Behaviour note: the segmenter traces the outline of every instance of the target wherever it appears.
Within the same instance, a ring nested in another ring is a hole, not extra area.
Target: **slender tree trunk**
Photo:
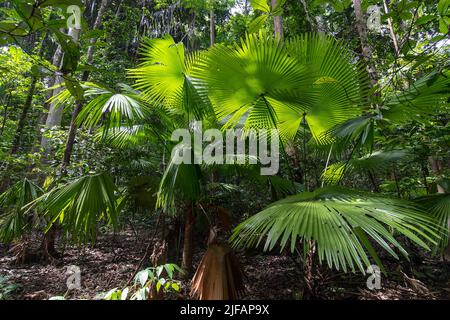
[[[195,216],[193,210],[192,204],[189,204],[189,209],[188,207],[185,216],[185,221],[184,238],[183,247],[182,264],[182,268],[186,271],[186,276],[189,276],[192,272],[193,245],[193,231],[195,223]]]
[[[378,77],[375,66],[374,67],[372,57],[373,59],[372,49],[369,44],[368,41],[366,23],[362,10],[361,5],[361,0],[353,0],[356,22],[356,26],[357,30],[360,40],[362,50],[362,54],[367,64],[367,68],[371,82],[371,86],[375,86],[378,80]]]
[[[316,21],[312,17],[309,11],[308,6],[306,2],[306,0],[300,0],[300,4],[301,3],[303,7],[305,12],[306,18],[310,25],[311,31],[316,30],[317,30],[317,25]]]
[[[75,108],[73,112],[70,125],[65,149],[62,161],[61,166],[63,173],[68,165],[69,165],[75,141],[77,130],[77,118],[83,107],[84,100],[77,100]],[[109,0],[102,0],[98,13],[97,17],[94,23],[93,30],[99,29],[102,19],[103,15],[106,9]],[[90,45],[87,51],[87,56],[86,58],[87,64],[92,64],[93,60],[94,50],[94,45],[97,39],[91,39]],[[82,77],[82,82],[88,81],[89,76],[89,71],[84,71]]]
[[[29,90],[27,94],[26,100],[24,105],[18,122],[17,127],[13,141],[12,147],[10,153],[13,155],[17,153],[20,147],[22,135],[24,129],[26,124],[26,120],[29,112],[31,108],[36,86],[38,79],[35,75],[31,78],[31,82]]]
[[[279,16],[275,16],[273,17],[274,21],[274,28],[275,36],[281,38],[279,39],[283,39],[284,34],[283,30],[282,17],[280,14]],[[273,10],[278,4],[278,1],[276,0],[271,0],[271,5]]]
[[[430,157],[429,159],[431,166],[433,174],[437,177],[440,177],[442,173],[442,161],[437,159],[434,157]],[[437,189],[437,193],[441,194],[445,193],[445,189],[440,185],[438,184],[436,185]]]
[[[214,10],[211,9],[210,12],[210,46],[212,46],[215,44],[216,38],[216,27]]]
[[[391,37],[393,41],[394,48],[396,56],[398,56],[400,52],[400,50],[397,37],[393,26],[392,19],[389,17],[387,20],[390,33]],[[388,0],[383,0],[384,9],[386,14],[389,14]]]
[[[320,271],[317,264],[315,263],[317,251],[315,242],[311,240],[306,243],[309,248],[306,258],[304,269],[304,274],[305,286],[303,289],[303,293],[302,298],[305,300],[311,300],[317,298],[319,285]]]
[[[59,106],[55,103],[50,103],[49,109],[45,124],[45,128],[50,129],[54,127],[59,127],[61,124],[63,113],[63,107]],[[62,75],[56,75],[54,83],[54,86],[59,86],[52,91],[52,96],[59,94],[62,90],[61,84],[62,84],[64,80]],[[45,155],[49,155],[51,153],[50,146],[50,140],[43,134],[41,141],[41,147],[44,149]],[[63,52],[59,46],[53,58],[53,62],[59,63],[60,68],[63,57]],[[68,33],[76,43],[79,40],[80,30],[75,29],[71,28]]]
[[[66,168],[70,163],[70,161],[76,136],[77,128],[76,120],[83,107],[83,100],[77,100],[76,103],[75,109],[73,112],[68,134],[68,136],[64,153],[61,165],[61,172],[65,172]],[[56,253],[55,246],[56,231],[54,225],[49,231],[50,235],[44,237],[44,250],[50,254]],[[107,6],[108,0],[102,0],[95,23],[93,29],[95,30],[100,26],[102,18]],[[88,64],[92,63],[93,59],[93,46],[97,40],[93,39],[89,48],[87,52],[87,62]],[[89,77],[89,72],[85,71],[82,76],[82,81],[87,81]],[[80,30],[76,30],[78,31],[73,34],[76,34],[76,39],[79,40]]]
[[[2,135],[4,131],[4,127],[5,128],[8,116],[9,103],[10,101],[11,95],[9,92],[5,100],[4,101],[5,105],[2,124],[0,131],[1,136]]]

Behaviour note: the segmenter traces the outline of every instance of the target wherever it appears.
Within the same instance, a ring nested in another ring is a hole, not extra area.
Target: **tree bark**
[[[282,16],[280,14],[279,16],[275,16],[273,17],[274,21],[274,28],[275,36],[281,38],[279,39],[283,39],[284,35],[283,28],[282,20]],[[271,0],[271,5],[273,10],[278,4],[277,0]]]
[[[367,70],[369,74],[371,87],[372,86],[376,85],[377,81],[378,81],[378,77],[375,66],[374,67],[372,57],[373,59],[372,49],[368,42],[366,22],[364,18],[361,6],[361,0],[353,0],[356,22],[356,26],[357,30],[360,40],[362,51],[363,58],[365,59],[367,66]]]
[[[76,136],[77,129],[77,125],[76,120],[83,107],[83,100],[77,100],[75,110],[73,111],[64,153],[61,165],[61,172],[65,172],[66,168],[70,163],[70,161]],[[56,230],[55,232],[44,238],[44,247],[46,251],[51,254],[52,252],[56,253],[55,246]],[[108,0],[102,0],[102,1],[96,20],[94,24],[94,30],[100,26],[102,18],[107,6]],[[87,54],[87,62],[88,64],[92,63],[93,59],[93,46],[96,40],[96,39],[91,40],[91,45],[88,49]],[[89,77],[89,72],[85,71],[82,76],[82,81],[87,81]],[[79,39],[80,31],[73,33],[76,34],[76,39]],[[55,229],[53,225],[49,232]]]
[[[63,107],[59,106],[55,103],[50,103],[49,109],[45,124],[45,128],[50,129],[54,127],[59,127],[61,124],[63,113]],[[58,94],[62,91],[62,87],[60,86],[64,80],[62,75],[56,75],[54,83],[54,86],[59,86],[52,90],[52,97]],[[49,155],[51,151],[50,148],[50,140],[46,137],[42,135],[41,142],[41,146],[44,150],[45,155]],[[61,47],[59,46],[54,55],[53,60],[54,63],[58,63],[58,67],[61,67],[61,63],[63,58],[63,53]],[[79,40],[80,30],[75,29],[71,28],[68,33],[76,43]]]
[[[394,48],[396,56],[398,56],[400,52],[400,50],[397,37],[395,33],[392,21],[393,20],[389,17],[387,20],[390,33],[391,37],[393,41]],[[389,14],[389,9],[387,0],[383,0],[384,9],[386,14]]]
[[[23,108],[21,113],[13,141],[13,142],[10,154],[16,154],[19,149],[21,141],[23,131],[25,127],[28,114],[32,106],[32,103],[35,92],[37,81],[38,83],[38,77],[33,75],[31,78],[31,82]],[[45,33],[42,38],[39,49],[37,54],[41,59],[44,54],[44,45],[48,35],[49,34]]]
[[[75,141],[77,129],[77,118],[83,107],[84,100],[76,100],[76,106],[72,114],[72,116],[65,148],[64,154],[61,165],[61,170],[64,172],[66,168],[70,163],[71,156],[73,151],[73,148]],[[102,0],[98,13],[97,17],[94,23],[93,30],[99,29],[102,19],[103,15],[106,10],[106,8],[109,0]],[[97,39],[91,39],[90,45],[87,51],[87,56],[86,58],[87,64],[92,64],[93,60],[94,50],[94,45]],[[82,83],[88,80],[90,74],[88,70],[85,70],[82,75]]]
[[[186,276],[189,276],[192,272],[193,245],[193,231],[195,223],[195,217],[192,205],[189,206],[185,215],[185,220],[184,239],[183,246],[182,263],[182,267],[186,273]]]
[[[210,46],[212,46],[215,44],[216,38],[216,32],[215,27],[216,29],[215,17],[214,10],[211,9],[210,12]]]
[[[316,21],[312,18],[308,8],[307,4],[305,0],[300,0],[300,2],[302,5],[304,9],[306,16],[306,18],[310,25],[311,29],[311,31],[317,30],[317,25]]]
[[[35,75],[31,78],[31,82],[29,90],[27,94],[27,97],[21,113],[13,141],[10,153],[13,155],[17,153],[20,147],[23,130],[25,127],[28,114],[31,108],[36,86],[38,79]]]
[[[429,159],[431,166],[433,174],[437,177],[440,177],[442,173],[442,161],[437,159],[434,157],[430,157]],[[437,193],[441,194],[445,193],[445,189],[441,186],[442,185],[436,184],[437,189]]]

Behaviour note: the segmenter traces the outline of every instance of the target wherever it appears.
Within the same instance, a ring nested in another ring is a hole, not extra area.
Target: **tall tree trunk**
[[[21,142],[22,134],[26,124],[26,120],[29,112],[31,108],[34,95],[36,86],[38,79],[35,75],[31,79],[31,83],[27,95],[17,126],[10,153],[13,155],[17,153],[19,149]]]
[[[5,99],[4,100],[4,106],[5,104],[4,110],[2,124],[0,130],[0,135],[2,135],[4,131],[6,124],[8,116],[8,112],[10,99],[11,97],[11,93],[8,93]]]
[[[216,27],[214,10],[212,8],[210,11],[210,46],[212,46],[215,44],[216,38]]]
[[[76,120],[83,107],[83,100],[76,101],[76,106],[73,112],[68,134],[68,136],[64,153],[61,165],[61,172],[65,171],[70,162],[71,157],[76,136],[77,128]],[[44,249],[49,253],[56,252],[55,248],[55,244],[56,232],[52,232],[49,236],[44,238]],[[102,0],[93,28],[94,30],[99,28],[102,18],[107,6],[108,0]],[[87,51],[87,57],[86,59],[88,64],[91,64],[93,60],[94,46],[96,39],[92,39],[91,44]],[[82,76],[82,81],[87,81],[89,77],[89,72],[85,71]],[[80,30],[78,30],[77,35],[77,40],[80,34]],[[54,230],[54,227],[50,228]]]
[[[282,17],[280,14],[279,16],[275,16],[273,17],[274,21],[274,28],[275,36],[279,37],[279,38],[283,39],[284,34],[283,31]],[[271,0],[271,5],[273,10],[278,4],[278,1],[276,0]]]
[[[317,24],[313,17],[311,15],[309,11],[308,6],[306,2],[306,0],[300,0],[300,2],[302,5],[304,9],[307,21],[309,22],[311,30],[312,31],[316,30],[317,32]]]
[[[440,177],[443,171],[442,162],[442,161],[437,159],[434,157],[430,157],[429,159],[431,166],[433,174],[437,177]],[[437,189],[437,193],[441,194],[445,193],[445,189],[440,185],[438,184],[436,185]]]
[[[376,85],[378,78],[377,72],[372,60],[373,56],[372,49],[368,42],[366,22],[363,14],[361,4],[361,0],[353,0],[356,22],[356,26],[357,30],[360,40],[362,50],[362,54],[367,64],[367,70],[369,74],[371,85],[372,86]]]
[[[59,127],[61,124],[63,113],[63,108],[55,103],[50,103],[48,114],[46,119],[45,128],[50,129],[54,127]],[[59,94],[62,90],[61,84],[62,84],[64,80],[62,75],[56,75],[54,83],[54,86],[59,86],[52,90],[52,96]],[[50,148],[50,140],[44,135],[41,140],[41,147],[44,149],[45,155],[49,155],[51,151]],[[63,53],[60,46],[59,46],[53,58],[53,62],[59,63],[58,67],[61,67],[63,57]],[[78,42],[80,34],[80,30],[71,28],[68,33],[72,38],[76,42]]]
[[[18,121],[16,131],[14,136],[10,153],[12,155],[16,154],[19,150],[21,144],[22,136],[25,127],[28,114],[32,106],[32,103],[35,92],[37,81],[38,83],[38,76],[32,76],[30,85],[22,111]],[[0,194],[9,187],[10,182],[10,178],[8,175],[0,184]],[[48,34],[44,34],[41,41],[39,49],[37,55],[42,58],[44,51],[44,44]]]
[[[389,17],[387,20],[390,33],[393,43],[396,56],[398,56],[400,52],[400,50],[397,37],[393,26],[392,19]],[[383,0],[383,4],[385,12],[385,14],[389,14],[388,0]]]
[[[62,172],[63,170],[64,172],[68,164],[69,165],[71,157],[76,136],[77,128],[77,118],[83,107],[84,100],[78,100],[75,107],[74,111],[73,111],[67,139],[64,153],[61,165]],[[108,0],[102,0],[100,7],[98,11],[98,14],[93,26],[93,31],[99,28],[101,24],[102,18],[108,4]],[[93,60],[94,50],[94,45],[97,39],[91,39],[90,45],[87,51],[87,56],[86,58],[87,64],[92,64]],[[82,82],[88,81],[89,76],[89,71],[83,71]]]
[[[59,256],[55,246],[58,230],[56,225],[52,225],[50,229],[45,233],[41,246],[41,248],[44,258],[50,260]],[[56,126],[60,126],[62,121],[63,109],[62,107],[58,107],[55,103],[51,103],[48,114],[46,122],[46,128],[50,129]],[[51,150],[50,145],[50,140],[43,134],[41,141],[41,146],[44,150],[45,154],[44,161],[47,159],[50,154]],[[77,42],[79,38],[80,34],[80,29],[69,29],[69,34],[73,40]],[[58,53],[58,49],[62,51],[59,46],[54,56],[54,62],[58,62],[62,63],[62,56],[60,57]],[[63,81],[63,77],[57,74],[54,85],[60,85]],[[62,91],[62,87],[58,87],[53,90],[52,95],[56,95]]]
[[[193,243],[193,231],[195,223],[195,216],[193,211],[193,207],[190,203],[185,215],[185,217],[184,241],[183,242],[182,267],[186,271],[186,276],[188,276],[192,273]]]

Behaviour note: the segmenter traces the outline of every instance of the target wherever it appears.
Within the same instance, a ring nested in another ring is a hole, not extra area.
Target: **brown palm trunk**
[[[186,273],[186,276],[189,276],[192,272],[193,248],[193,233],[195,222],[195,216],[192,205],[190,205],[185,215],[185,223],[183,248],[182,261],[182,267]]]

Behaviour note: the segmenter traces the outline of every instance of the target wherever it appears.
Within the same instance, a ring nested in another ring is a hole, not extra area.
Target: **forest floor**
[[[124,287],[137,267],[145,251],[147,244],[135,237],[134,233],[125,231],[118,234],[101,236],[93,247],[86,248],[66,247],[62,258],[49,263],[37,263],[15,265],[13,256],[0,247],[0,276],[7,277],[9,282],[19,286],[10,296],[14,299],[47,299],[53,296],[66,295],[66,298],[77,299],[93,299],[115,287]],[[421,256],[421,265],[402,264],[403,274],[398,263],[389,259],[386,268],[389,272],[381,278],[381,289],[372,291],[366,287],[367,276],[359,274],[345,274],[325,270],[319,283],[318,298],[323,299],[450,299],[450,263],[436,260]],[[240,260],[245,269],[247,292],[243,299],[299,299],[303,286],[303,276],[298,264],[288,254],[263,254],[257,251],[239,253]],[[66,272],[69,265],[77,265],[81,270],[81,290],[67,292],[66,280],[68,276]],[[189,283],[186,281],[182,283],[181,299],[188,298]],[[199,263],[203,251],[198,249],[195,255],[195,262]]]

